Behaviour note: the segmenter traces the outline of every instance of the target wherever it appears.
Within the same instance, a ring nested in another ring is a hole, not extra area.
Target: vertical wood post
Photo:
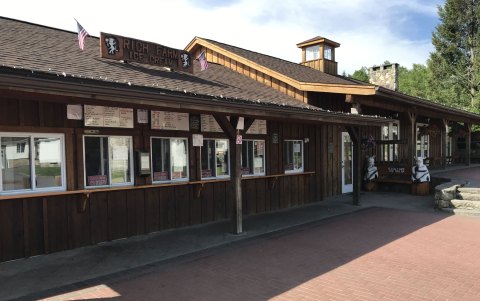
[[[360,143],[360,139],[358,133],[358,129],[350,126],[347,130],[353,143],[353,171],[352,169],[353,175],[353,205],[359,205],[360,197],[360,192],[361,182],[360,184],[361,176],[360,177],[361,169],[361,164]]]
[[[243,231],[243,223],[242,200],[242,190],[241,179],[242,175],[241,168],[241,162],[242,144],[236,144],[236,138],[230,141],[232,141],[234,145],[235,153],[234,151],[233,178],[234,195],[233,218],[233,234],[241,234]],[[240,130],[237,130],[237,134],[240,135]]]
[[[230,122],[225,116],[217,115],[213,115],[219,125],[230,140],[230,148],[234,159],[231,165],[232,186],[234,201],[233,199],[232,214],[233,234],[241,234],[243,230],[242,196],[242,190],[241,179],[242,175],[241,166],[241,162],[242,144],[236,144],[237,135],[241,135],[243,131],[236,129],[238,120],[238,117],[232,116],[230,118]],[[250,127],[253,122],[253,120],[248,122]]]
[[[442,160],[441,165],[442,169],[446,169],[447,146],[448,134],[448,120],[444,119],[442,120],[441,139],[441,156]]]
[[[472,125],[470,124],[465,123],[464,126],[466,131],[467,131],[466,135],[466,139],[465,154],[466,155],[465,160],[466,165],[469,166],[471,163],[471,135]]]
[[[411,112],[407,112],[409,120],[410,126],[410,136],[408,140],[407,140],[409,144],[408,147],[408,153],[409,157],[407,161],[410,167],[414,165],[414,159],[416,156],[416,113]]]

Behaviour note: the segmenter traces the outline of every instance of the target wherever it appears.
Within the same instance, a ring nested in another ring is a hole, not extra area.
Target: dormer
[[[297,44],[297,47],[302,49],[302,60],[301,64],[318,70],[327,73],[335,75],[339,74],[338,73],[337,66],[337,62],[335,62],[335,48],[340,47],[340,44],[322,37],[318,36],[316,37]]]

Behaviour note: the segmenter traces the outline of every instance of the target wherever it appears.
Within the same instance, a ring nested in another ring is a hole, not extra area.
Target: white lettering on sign
[[[388,167],[389,174],[390,173],[397,173],[401,174],[405,173],[405,168],[403,167]]]

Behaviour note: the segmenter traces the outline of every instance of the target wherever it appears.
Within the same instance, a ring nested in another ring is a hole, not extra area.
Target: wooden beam
[[[348,126],[347,129],[353,144],[353,183],[353,205],[359,205],[360,197],[360,189],[361,185],[360,181],[361,177],[360,175],[361,171],[361,164],[360,143],[359,132],[357,128],[352,126]]]
[[[244,123],[244,133],[246,133],[249,129],[255,120],[254,118],[245,118]]]
[[[213,116],[226,135],[227,135],[230,140],[234,140],[235,142],[236,136],[236,130],[232,125],[225,115],[221,115],[215,114]]]
[[[466,132],[467,130],[466,137],[466,147],[465,145],[466,155],[465,162],[468,167],[471,163],[471,138],[472,124],[465,123],[464,125]]]
[[[242,178],[241,162],[242,146],[241,144],[236,144],[236,136],[241,134],[241,130],[236,130],[235,138],[230,140],[231,149],[233,152],[232,177],[232,185],[234,200],[233,198],[232,215],[232,230],[233,234],[241,234],[243,231],[242,195],[242,186],[241,182]]]
[[[407,161],[411,167],[412,166],[414,165],[414,159],[416,156],[416,117],[417,117],[416,113],[409,111],[411,112],[407,112],[408,119],[410,126],[410,136],[408,140],[408,151],[409,157]]]
[[[442,119],[441,122],[442,127],[441,132],[441,154],[442,160],[441,165],[442,169],[446,169],[446,158],[447,150],[448,130],[448,120],[446,119]]]

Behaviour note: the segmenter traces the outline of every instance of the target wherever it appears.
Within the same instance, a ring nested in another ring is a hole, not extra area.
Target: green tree
[[[369,82],[369,78],[368,71],[367,67],[364,66],[359,69],[360,70],[353,71],[355,72],[351,75],[348,75],[348,77],[364,82],[368,83]]]
[[[432,94],[430,87],[431,77],[432,77],[431,72],[425,65],[421,64],[413,64],[412,69],[408,69],[402,66],[399,66],[399,92],[418,97],[434,101],[436,101]]]
[[[441,21],[432,36],[432,43],[436,50],[431,54],[427,64],[432,73],[430,80],[430,85],[432,89],[432,95],[437,99],[448,105],[463,107],[472,111],[480,111],[479,101],[480,67],[479,49],[480,43],[480,0],[446,0],[445,5],[438,8],[438,13]]]

